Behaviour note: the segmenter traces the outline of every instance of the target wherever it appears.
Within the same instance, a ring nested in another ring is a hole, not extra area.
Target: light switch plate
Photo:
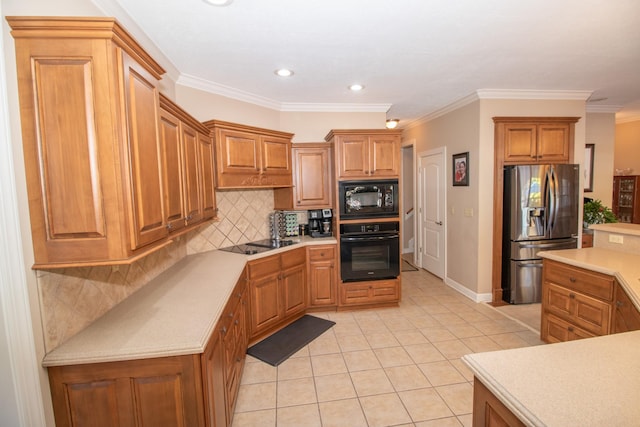
[[[621,235],[610,234],[609,237],[609,242],[613,243],[622,244],[623,244],[623,236]]]

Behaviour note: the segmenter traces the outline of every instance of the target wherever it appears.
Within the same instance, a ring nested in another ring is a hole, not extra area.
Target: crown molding
[[[616,113],[622,109],[623,108],[622,106],[614,105],[593,105],[587,104],[586,107],[586,112],[589,113]]]
[[[381,103],[377,104],[341,103],[336,104],[324,103],[293,103],[281,102],[213,82],[193,76],[185,74],[181,74],[176,83],[185,86],[233,99],[240,101],[249,103],[282,112],[387,112],[390,108],[392,104]]]
[[[571,100],[586,101],[591,95],[593,91],[570,91],[548,90],[494,89],[479,89],[473,93],[440,109],[409,123],[402,128],[408,129],[428,122],[480,99],[542,100]]]
[[[585,101],[592,95],[592,91],[551,90],[505,89],[480,89],[475,91],[480,99],[511,99],[534,100],[576,100]]]

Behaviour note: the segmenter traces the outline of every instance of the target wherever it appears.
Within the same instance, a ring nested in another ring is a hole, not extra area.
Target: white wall
[[[614,169],[625,169],[629,168],[633,169],[632,175],[640,175],[640,120],[630,122],[620,123],[616,125],[615,145],[614,164]]]

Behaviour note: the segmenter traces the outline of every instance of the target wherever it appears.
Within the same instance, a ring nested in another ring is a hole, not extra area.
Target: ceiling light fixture
[[[393,129],[397,127],[399,123],[399,120],[397,119],[389,119],[387,120],[386,121],[386,128],[391,129]]]
[[[233,2],[233,0],[202,0],[206,3],[210,5],[217,6],[227,6]]]
[[[355,92],[360,91],[364,89],[364,86],[360,84],[353,84],[349,86],[349,88],[350,90]]]
[[[283,69],[278,69],[274,71],[275,74],[281,77],[289,77],[293,75],[294,73],[293,71],[288,69],[282,68]]]

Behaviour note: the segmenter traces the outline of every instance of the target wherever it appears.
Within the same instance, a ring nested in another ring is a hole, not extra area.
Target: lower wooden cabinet
[[[473,404],[473,418],[472,422],[474,427],[524,427],[525,425],[489,390],[485,387],[483,383],[474,377]]]
[[[340,286],[340,306],[355,306],[397,303],[400,297],[400,279],[381,280],[364,282],[341,283]]]
[[[308,271],[309,308],[329,308],[337,305],[337,292],[336,245],[323,245],[321,246],[311,246],[307,247]]]
[[[175,426],[184,427],[205,426],[200,371],[200,355],[180,356],[141,360],[53,367],[48,368],[55,418],[57,427],[84,426],[110,427],[143,425],[156,426]]]
[[[640,314],[628,296],[614,277],[551,260],[545,258],[543,265],[541,339],[549,343],[566,341],[640,329]]]
[[[91,364],[48,367],[56,427],[174,426],[179,427],[225,427],[231,425],[247,347],[247,279],[243,272],[202,354],[198,354]]]
[[[252,261],[248,264],[250,304],[251,309],[250,322],[250,341],[263,336],[304,314],[307,305],[306,280],[306,253],[305,248],[298,248],[286,252],[282,254],[274,255]]]

